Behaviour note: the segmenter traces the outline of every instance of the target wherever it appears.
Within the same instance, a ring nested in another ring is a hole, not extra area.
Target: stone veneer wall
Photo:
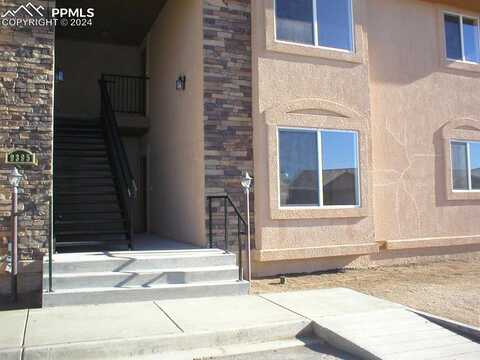
[[[204,125],[205,147],[205,177],[206,195],[229,193],[243,214],[246,213],[244,197],[240,183],[242,173],[246,171],[253,172],[253,148],[252,99],[251,18],[251,0],[204,0],[203,21],[204,25]],[[223,203],[217,200],[213,205],[214,220],[214,238],[219,246],[223,246]],[[236,242],[236,230],[237,224],[235,216],[230,216],[231,230],[229,234],[231,242]],[[207,240],[208,238],[208,206],[206,213],[207,221]]]
[[[54,34],[53,28],[12,28],[0,27],[0,245],[3,249],[0,253],[0,259],[5,252],[6,241],[10,239],[10,205],[11,197],[7,177],[12,168],[4,163],[4,152],[12,148],[24,148],[37,153],[38,166],[25,168],[19,196],[19,210],[24,211],[19,218],[19,243],[21,260],[40,260],[47,249],[49,233],[49,199],[51,192],[52,139],[53,135],[52,124],[53,94]],[[41,287],[41,261],[23,261],[20,267],[19,292],[38,291]],[[14,9],[25,2],[5,0],[0,3],[0,15],[9,9]],[[0,264],[0,293],[8,291],[8,279]],[[47,2],[37,1],[35,3],[47,6]]]

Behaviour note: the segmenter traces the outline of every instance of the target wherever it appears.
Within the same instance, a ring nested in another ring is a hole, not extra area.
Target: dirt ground
[[[252,287],[254,293],[279,292],[321,288],[344,287],[353,289],[374,296],[402,304],[426,312],[476,326],[480,326],[480,262],[454,260],[435,263],[355,270],[293,275],[287,276],[287,285],[279,285],[279,278],[267,278],[254,280]]]

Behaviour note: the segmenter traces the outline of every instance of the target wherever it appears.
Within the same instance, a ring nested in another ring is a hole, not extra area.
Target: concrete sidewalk
[[[136,303],[80,306],[0,312],[0,359],[73,359],[156,358],[162,353],[161,359],[190,359],[209,356],[217,357],[247,352],[250,346],[265,349],[276,346],[284,346],[279,342],[300,339],[314,339],[326,342],[335,348],[363,359],[480,359],[480,345],[429,321],[402,306],[342,288],[262,295],[173,300]]]

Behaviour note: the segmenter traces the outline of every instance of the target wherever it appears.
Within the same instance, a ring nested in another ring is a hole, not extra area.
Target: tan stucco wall
[[[480,214],[479,200],[447,200],[446,177],[451,173],[445,171],[445,157],[449,155],[443,145],[442,127],[449,122],[464,119],[480,120],[480,73],[446,68],[442,57],[443,37],[439,13],[444,6],[421,1],[369,0],[369,45],[372,115],[376,238],[380,241],[415,239],[426,244],[434,244],[443,238],[445,244],[473,240],[465,236],[476,236],[473,242],[479,242],[480,222],[476,221]],[[398,250],[402,244],[409,247],[409,242],[393,242]]]
[[[55,67],[64,71],[64,81],[55,83],[55,110],[57,114],[94,117],[99,116],[100,110],[100,94],[98,82],[102,73],[140,76],[142,67],[140,51],[138,47],[67,40],[63,39],[56,39],[55,52]]]
[[[255,1],[253,17],[254,85],[255,225],[256,229],[255,274],[260,275],[321,270],[341,267],[379,265],[438,258],[447,254],[475,253],[480,249],[480,222],[471,220],[480,216],[479,200],[447,201],[444,141],[441,136],[442,128],[447,122],[461,119],[480,120],[480,73],[446,65],[442,57],[442,29],[439,12],[443,5],[417,0],[354,0],[357,47],[363,54],[361,58],[338,56],[283,44],[272,45],[271,0]],[[310,212],[277,215],[271,188],[276,186],[278,169],[272,125],[275,121],[307,127],[321,127],[337,120],[341,129],[352,119],[362,119],[370,145],[361,156],[371,159],[361,176],[368,177],[367,184],[362,184],[362,192],[367,192],[366,216],[332,217]],[[320,110],[352,115],[347,120],[336,117],[325,120],[320,112],[304,111],[299,120],[294,119],[299,115],[277,112],[298,101],[336,104],[331,107],[322,105]]]
[[[150,78],[150,93],[149,116],[151,125],[148,137],[149,147],[150,187],[149,192],[150,214],[150,230],[162,237],[197,244],[205,244],[204,205],[203,104],[202,0],[169,0],[151,29],[148,40],[148,74]],[[186,91],[176,91],[175,82],[181,73],[186,76]]]
[[[303,266],[292,262],[294,258],[310,271],[336,262],[330,260],[318,261],[320,257],[345,254],[355,254],[375,251],[373,218],[368,200],[364,203],[366,215],[338,218],[323,218],[321,214],[289,210],[278,219],[278,212],[272,211],[270,185],[277,183],[276,171],[269,175],[269,167],[276,166],[276,157],[271,155],[273,139],[268,130],[276,122],[286,121],[282,124],[310,127],[346,123],[341,128],[355,128],[354,123],[360,123],[364,131],[361,135],[368,144],[370,109],[368,65],[366,55],[367,47],[364,30],[365,12],[365,1],[359,0],[355,10],[357,15],[356,32],[357,48],[362,56],[348,57],[331,52],[309,52],[310,49],[281,46],[272,46],[271,41],[267,41],[268,34],[272,34],[272,0],[253,1],[254,105],[253,109],[254,129],[255,197],[256,250],[253,259],[265,261],[255,263],[254,273],[259,274],[289,272],[293,269],[299,270]],[[305,116],[275,114],[277,109],[296,102],[305,102]],[[366,199],[370,198],[368,184],[361,187]],[[317,268],[308,261],[301,258],[317,258]],[[363,155],[366,162],[370,156],[370,150],[366,149]],[[313,102],[318,114],[310,115],[312,107]],[[329,116],[331,112],[338,115]]]

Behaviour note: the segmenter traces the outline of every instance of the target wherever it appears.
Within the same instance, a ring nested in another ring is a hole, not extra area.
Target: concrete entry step
[[[43,307],[78,305],[117,303],[140,302],[154,300],[162,300],[205,297],[244,295],[248,293],[249,285],[247,281],[229,280],[231,281],[223,281],[201,282],[189,284],[169,284],[146,287],[117,288],[113,287],[105,288],[85,288],[66,290],[61,290],[43,294]]]
[[[53,274],[65,274],[89,272],[141,271],[146,270],[155,269],[159,270],[177,268],[181,267],[185,268],[213,266],[227,266],[236,264],[236,258],[234,254],[225,252],[218,249],[196,249],[192,250],[176,250],[142,251],[103,252],[65,254],[55,254],[53,257]],[[48,257],[44,257],[44,268],[48,268]]]
[[[218,249],[189,249],[185,250],[140,251],[83,253],[54,255],[52,276],[53,292],[49,292],[48,258],[44,258],[43,293],[43,307],[73,305],[118,303],[211,296],[243,295],[248,293],[249,287],[247,282],[238,280],[239,273],[235,255]]]
[[[118,288],[149,287],[166,284],[183,284],[210,281],[233,281],[238,279],[238,267],[233,265],[225,266],[198,267],[188,268],[178,268],[154,270],[107,272],[79,273],[56,274],[53,278],[53,286],[56,291],[80,288],[104,288],[113,287]],[[48,287],[48,273],[43,278],[44,289]]]

